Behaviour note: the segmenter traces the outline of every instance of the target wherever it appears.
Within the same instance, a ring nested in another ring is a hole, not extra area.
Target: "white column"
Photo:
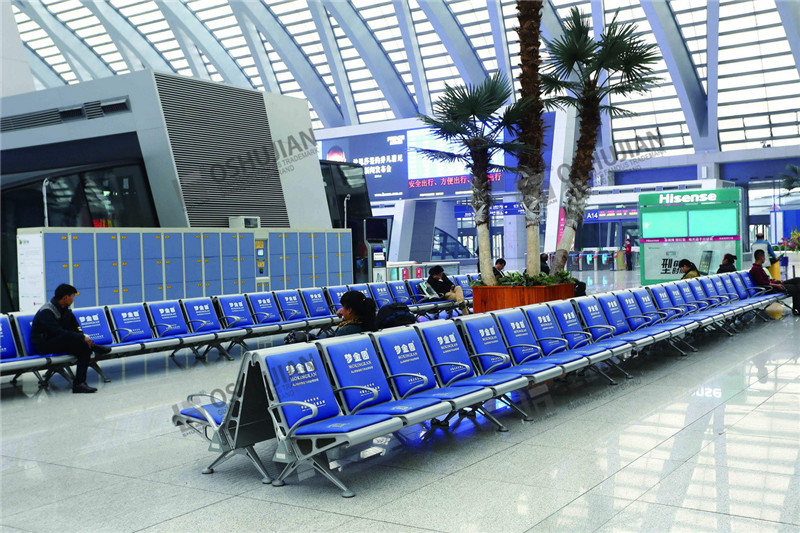
[[[578,131],[578,122],[575,110],[571,109],[565,111],[557,111],[555,121],[550,176],[549,195],[547,205],[546,230],[544,252],[554,252],[557,246],[559,219],[559,209],[562,204],[573,156],[576,146]]]
[[[33,76],[25,54],[25,49],[19,34],[10,2],[2,1],[0,5],[0,19],[2,19],[2,30],[0,38],[0,54],[2,61],[2,69],[0,75],[1,93],[2,97],[35,91],[35,85]]]

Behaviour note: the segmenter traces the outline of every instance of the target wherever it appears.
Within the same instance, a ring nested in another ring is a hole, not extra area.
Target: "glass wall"
[[[101,168],[85,169],[58,175],[44,174],[26,179],[23,184],[3,188],[0,198],[0,220],[2,228],[2,312],[17,310],[16,232],[18,228],[47,226],[58,227],[158,227],[158,221],[143,166],[135,163]]]

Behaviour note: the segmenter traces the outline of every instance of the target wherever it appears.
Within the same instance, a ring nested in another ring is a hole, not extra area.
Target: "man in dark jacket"
[[[426,281],[440,297],[448,300],[455,301],[460,309],[466,313],[468,312],[467,306],[463,294],[463,290],[460,286],[453,283],[445,274],[442,266],[436,265],[429,270],[429,277]]]
[[[90,361],[91,353],[106,354],[110,352],[110,348],[103,346],[95,345],[91,339],[83,334],[76,318],[69,308],[74,301],[77,289],[69,284],[61,284],[56,288],[54,297],[37,312],[33,320],[31,334],[31,339],[39,354],[68,353],[78,358],[73,386],[73,393],[93,393],[97,390],[86,383],[87,371]]]

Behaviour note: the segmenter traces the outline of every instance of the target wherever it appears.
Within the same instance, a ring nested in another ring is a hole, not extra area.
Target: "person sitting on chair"
[[[550,274],[550,268],[548,264],[548,255],[547,253],[543,253],[541,254],[540,255],[540,271],[545,274]]]
[[[732,272],[736,272],[736,264],[735,264],[737,257],[732,254],[728,253],[723,256],[722,261],[716,273],[719,274]]]
[[[506,261],[502,258],[498,258],[495,263],[493,268],[493,272],[496,278],[500,278],[505,276],[503,270],[506,265]]]
[[[700,275],[696,265],[687,259],[683,259],[679,261],[679,268],[683,275],[681,279],[689,279],[699,277]]]
[[[366,332],[375,331],[376,305],[374,300],[365,296],[361,291],[353,290],[343,293],[340,299],[341,308],[337,309],[337,315],[343,318],[336,331],[334,336],[341,336],[361,333]]]
[[[427,282],[439,296],[445,299],[456,302],[459,308],[466,313],[467,307],[464,297],[462,288],[458,285],[453,283],[445,274],[442,266],[436,265],[429,270],[429,275]],[[497,262],[501,261],[506,262],[500,258]]]
[[[800,279],[798,277],[783,281],[772,279],[763,268],[766,256],[764,249],[757,249],[754,253],[754,263],[749,272],[752,280],[755,285],[762,287],[768,287],[774,291],[786,293],[788,295],[792,296],[792,312],[796,315],[800,315]]]
[[[112,350],[106,346],[97,345],[87,336],[83,334],[77,319],[69,308],[73,303],[78,290],[69,284],[61,284],[55,290],[54,297],[46,304],[40,308],[34,317],[31,332],[31,340],[39,354],[68,353],[73,355],[78,359],[72,389],[72,393],[93,393],[98,390],[86,383],[88,369],[92,352],[103,355],[108,353]]]

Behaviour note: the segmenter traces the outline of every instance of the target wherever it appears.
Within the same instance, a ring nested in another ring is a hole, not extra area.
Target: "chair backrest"
[[[692,293],[694,301],[699,301],[706,300],[708,297],[704,288],[704,285],[700,282],[705,278],[693,278],[687,281],[688,288]]]
[[[203,332],[218,331],[222,329],[216,310],[210,297],[205,298],[185,299],[180,301],[188,319],[187,321],[192,332]]]
[[[550,354],[557,349],[564,348],[564,343],[552,339],[559,339],[563,338],[556,319],[551,309],[547,305],[541,304],[522,307],[525,312],[540,347],[545,356]]]
[[[436,387],[436,380],[422,342],[416,329],[408,327],[398,327],[370,334],[390,375],[397,375],[390,382],[398,397],[403,397],[412,389],[416,392],[422,392]]]
[[[292,401],[305,402],[315,405],[318,410],[316,415],[303,423],[305,425],[340,415],[341,411],[323,365],[316,345],[311,343],[297,343],[271,349],[255,351],[252,358],[261,365],[263,374],[267,382],[272,403]],[[304,406],[288,405],[279,408],[283,416],[276,417],[279,429],[285,437],[289,430],[297,421],[311,413],[310,409]]]
[[[569,343],[570,349],[582,346],[589,342],[586,336],[581,333],[583,329],[579,320],[577,312],[570,301],[561,301],[548,304],[551,308],[561,331],[561,337],[565,338]]]
[[[683,293],[678,284],[673,282],[674,283],[668,283],[664,286],[666,290],[670,300],[673,306],[679,306],[683,304],[687,303],[684,298]]]
[[[376,302],[377,309],[394,302],[393,298],[386,283],[384,282],[376,282],[368,284],[371,295],[370,297]]]
[[[73,313],[77,320],[84,334],[90,338],[95,343],[101,345],[113,344],[115,340],[104,308],[98,307],[92,307],[90,308],[82,308],[74,309]]]
[[[584,323],[588,326],[609,326],[609,319],[606,318],[603,307],[595,297],[581,297],[574,300],[576,306]],[[592,338],[596,340],[603,336],[608,336],[610,330],[605,327],[591,327],[587,329],[592,334]],[[560,324],[563,320],[559,320]]]
[[[421,291],[420,286],[423,282],[426,282],[426,280],[420,279],[410,279],[406,281],[408,287],[408,291],[411,296],[413,302],[417,303],[428,297]]]
[[[18,351],[8,315],[0,315],[0,360],[12,359],[18,357]]]
[[[744,283],[745,287],[752,288],[757,287],[753,281],[749,271],[739,271],[741,272],[733,273],[735,276],[737,273]]]
[[[744,282],[740,276],[736,273],[730,273],[729,277],[733,284],[736,292],[742,300],[746,299],[754,293],[748,291],[746,286]]]
[[[614,293],[627,320],[628,329],[634,330],[658,319],[655,313],[648,318],[640,318],[644,314],[639,304],[635,295],[630,291],[622,291]]]
[[[269,292],[261,292],[263,293],[246,294],[247,298],[251,306],[255,320],[257,324],[268,324],[280,322],[281,318],[278,308],[273,295]]]
[[[403,303],[408,305],[413,303],[413,301],[408,290],[407,284],[403,281],[392,281],[387,284],[389,288],[390,292],[395,303]]]
[[[308,317],[298,290],[274,291],[275,298],[282,316],[283,320],[300,320]]]
[[[221,313],[221,321],[224,326],[228,328],[241,328],[254,325],[254,321],[245,296],[240,294],[234,294],[232,295],[224,295],[216,296],[215,299]]]
[[[361,292],[368,298],[372,298],[372,295],[366,282],[361,284],[352,284],[348,285],[348,289],[352,291],[357,291]]]
[[[469,346],[474,354],[498,353],[507,354],[506,345],[493,316],[489,314],[476,314],[457,318],[456,322],[460,325]],[[494,371],[510,367],[510,361],[503,362],[503,358],[493,355],[486,355],[478,358],[482,370],[485,371],[497,365]]]
[[[340,301],[343,294],[348,290],[346,285],[339,285],[337,286],[327,287],[326,290],[330,302],[332,306],[332,310],[337,310],[342,307]]]
[[[24,354],[28,356],[39,355],[48,355],[46,354],[39,354],[34,345],[31,338],[32,325],[35,314],[19,314],[15,313],[10,316],[12,316],[17,329]]]
[[[315,318],[318,317],[328,317],[333,315],[322,288],[304,288],[299,290],[308,312],[309,317]]]
[[[107,307],[108,311],[111,317],[116,336],[120,342],[125,341],[127,342],[153,339],[154,336],[148,314],[145,309],[144,304],[126,304]]]
[[[168,337],[184,335],[189,333],[188,325],[182,311],[179,301],[175,300],[169,300],[146,304],[155,330],[158,337]]]
[[[725,288],[726,292],[735,295],[740,299],[746,299],[747,295],[739,291],[730,274],[721,274],[720,278]]]
[[[700,278],[696,278],[702,286],[703,290],[708,297],[720,296],[716,286],[712,278],[708,277],[702,277]]]
[[[597,300],[605,316],[608,325],[614,326],[615,330],[611,335],[619,335],[631,331],[624,311],[616,295],[614,294],[606,293],[597,296]],[[604,335],[608,336],[608,331],[603,328],[594,328],[591,335],[596,339]],[[585,319],[587,315],[583,315]]]
[[[684,281],[676,282],[675,284],[680,290],[682,295],[685,302],[690,303],[696,302],[698,298],[697,297],[691,287],[688,279]],[[692,278],[696,280],[698,278]]]
[[[454,323],[448,320],[435,321],[418,324],[414,326],[420,333],[428,353],[435,364],[445,364],[436,368],[442,384],[449,383],[453,380],[465,379],[474,375],[474,370],[468,353]],[[459,365],[445,365],[446,363],[458,363]],[[466,369],[460,365],[467,365]]]
[[[509,348],[510,354],[515,364],[518,364],[526,359],[532,353],[537,351],[534,347],[539,345],[528,322],[522,309],[508,309],[491,313],[494,315],[506,344]]]
[[[660,315],[657,314],[658,308],[655,303],[651,294],[645,287],[639,287],[629,291],[635,298],[643,314],[650,314],[655,319],[659,319]]]
[[[735,291],[729,291],[726,286],[721,276],[713,276],[711,280],[718,294],[727,296],[732,299],[736,299],[736,295]]]
[[[457,275],[452,277],[452,281],[461,287],[465,298],[473,298],[473,290],[469,283],[470,283],[469,278],[465,275]]]
[[[393,399],[392,393],[371,340],[367,335],[353,335],[349,336],[327,339],[317,343],[329,368],[336,387],[367,386],[377,390],[377,397],[365,403],[362,407],[384,403]],[[349,414],[364,400],[371,397],[372,393],[363,389],[349,389],[341,392],[345,414]]]
[[[678,310],[670,309],[674,306],[671,300],[666,286],[662,285],[656,285],[648,287],[653,299],[653,300],[660,310],[666,313],[666,318],[669,319],[680,313]]]

